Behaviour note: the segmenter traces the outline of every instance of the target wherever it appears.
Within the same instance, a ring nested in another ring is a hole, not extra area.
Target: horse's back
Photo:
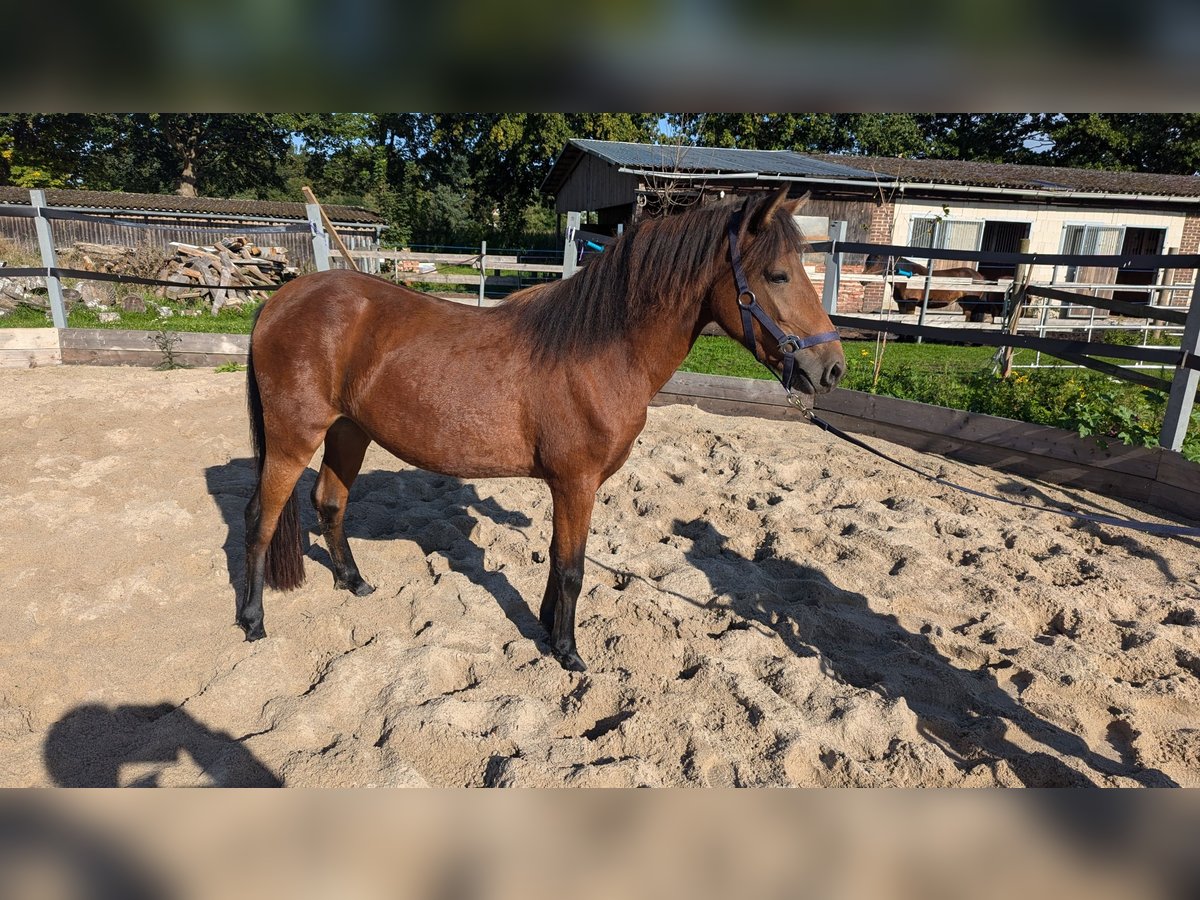
[[[350,419],[387,450],[416,466],[458,476],[528,474],[534,469],[534,429],[529,419],[529,395],[538,393],[529,360],[516,350],[502,318],[487,310],[417,293],[373,277],[342,271],[305,276],[279,292],[264,308],[252,337],[252,351],[260,385],[266,380],[282,408],[299,413],[307,421]]]

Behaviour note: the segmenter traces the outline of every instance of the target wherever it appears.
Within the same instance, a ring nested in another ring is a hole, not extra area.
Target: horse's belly
[[[514,418],[487,414],[480,410],[448,408],[432,413],[411,412],[404,417],[360,422],[374,441],[394,455],[414,466],[452,476],[467,478],[524,476],[536,474],[532,444]]]

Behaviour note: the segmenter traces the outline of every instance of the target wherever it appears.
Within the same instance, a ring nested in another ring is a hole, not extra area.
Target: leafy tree
[[[657,114],[532,113],[490,114],[442,114],[432,116],[427,130],[429,147],[421,158],[421,167],[430,182],[451,186],[454,201],[466,205],[475,227],[504,241],[517,239],[526,225],[528,207],[547,204],[539,188],[567,141],[573,137],[647,142],[657,136]],[[450,203],[452,197],[443,195],[442,200]]]
[[[1065,114],[1044,114],[1038,117],[1038,127],[1047,142],[1053,144],[1044,156],[1047,164],[1118,170],[1132,170],[1191,175],[1200,171],[1200,114],[1190,113],[1150,114],[1069,113]]]
[[[957,114],[919,114],[914,117],[922,131],[927,147],[926,154],[929,158],[972,160],[994,162],[1033,162],[1035,155],[1026,143],[1037,136],[1038,118],[1030,114],[1016,113]]]

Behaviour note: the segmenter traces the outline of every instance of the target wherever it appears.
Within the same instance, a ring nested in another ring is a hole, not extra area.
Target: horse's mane
[[[728,227],[740,201],[733,200],[697,207],[671,217],[642,220],[570,278],[525,289],[511,296],[501,307],[516,317],[519,331],[530,339],[535,357],[543,360],[590,352],[608,346],[661,313],[691,309],[699,304],[722,269],[729,270]],[[747,272],[761,271],[787,253],[803,251],[803,238],[788,214],[774,216],[762,232],[744,241],[740,249]],[[752,222],[759,205],[772,202],[769,197],[751,202],[743,215]]]

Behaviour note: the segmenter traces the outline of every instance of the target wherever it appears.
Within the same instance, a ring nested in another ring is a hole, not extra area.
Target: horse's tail
[[[282,511],[265,556],[265,579],[268,586],[281,590],[289,590],[299,587],[304,582],[304,573],[296,492],[294,488]],[[253,353],[253,333],[262,305],[254,314],[247,360],[247,399],[251,428],[251,438],[257,466],[257,490],[251,503],[257,505],[256,514],[248,517],[248,522],[257,521],[261,515],[261,500],[262,478],[266,452],[266,431],[262,403],[255,372]]]

